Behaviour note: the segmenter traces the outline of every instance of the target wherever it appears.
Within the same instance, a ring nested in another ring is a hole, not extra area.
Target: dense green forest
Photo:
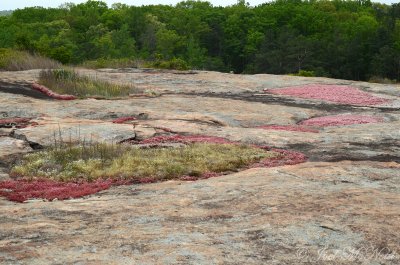
[[[35,7],[15,10],[11,15],[0,16],[0,47],[20,49],[50,57],[66,64],[79,64],[89,60],[107,60],[124,58],[145,60],[150,62],[165,61],[176,61],[187,64],[190,68],[224,71],[233,71],[237,73],[262,73],[283,74],[310,71],[320,76],[358,80],[367,80],[374,76],[400,80],[400,3],[389,5],[372,3],[368,0],[349,1],[337,0],[330,1],[322,0],[278,0],[253,7],[240,0],[234,6],[218,7],[202,1],[185,1],[174,6],[162,5],[154,5],[137,7],[118,3],[108,7],[106,3],[99,1],[89,1],[77,5],[68,3],[56,8]]]
[[[2,10],[4,11],[0,11],[0,16],[5,16],[13,14],[12,13],[12,11],[6,10]]]

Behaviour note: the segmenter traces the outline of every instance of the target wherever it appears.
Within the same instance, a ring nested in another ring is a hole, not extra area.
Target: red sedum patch
[[[111,122],[117,124],[122,124],[128,121],[133,121],[137,119],[134,117],[121,117],[116,119],[115,119]]]
[[[77,99],[77,97],[72,95],[61,95],[54,92],[48,88],[42,85],[36,84],[38,83],[33,83],[32,86],[33,89],[47,95],[48,96],[55,99],[62,100],[73,100]]]
[[[348,125],[357,124],[376,123],[383,122],[383,118],[365,115],[359,115],[348,114],[344,115],[336,115],[332,116],[318,117],[310,119],[303,121],[299,124],[309,126],[317,126],[321,127],[334,126]]]
[[[390,100],[374,96],[371,94],[360,90],[354,87],[349,86],[331,85],[324,85],[312,84],[311,85],[288,87],[286,88],[272,89],[265,89],[264,91],[272,94],[285,95],[309,99],[316,99],[331,102],[344,104],[361,105],[376,105],[386,103],[390,101]]]
[[[41,179],[32,181],[19,179],[17,180],[7,180],[0,183],[0,195],[12,201],[23,202],[29,199],[38,198],[49,200],[59,199],[60,200],[83,197],[107,189],[112,185],[112,181],[108,180],[100,180],[93,182],[72,183],[70,182],[61,182],[50,180]]]
[[[0,119],[0,127],[9,126],[11,127],[14,126],[17,128],[24,128],[30,126],[34,126],[38,124],[35,122],[31,122],[31,118],[7,118],[5,119]]]
[[[273,167],[288,165],[292,165],[299,164],[305,162],[306,162],[307,158],[304,154],[299,152],[287,150],[277,149],[270,149],[270,151],[276,152],[280,154],[280,156],[275,157],[266,159],[254,164],[251,166],[252,168],[259,167],[264,167],[268,168]]]

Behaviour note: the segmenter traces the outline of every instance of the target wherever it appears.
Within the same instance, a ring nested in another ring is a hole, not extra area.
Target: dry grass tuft
[[[39,77],[39,83],[59,94],[67,94],[76,96],[82,98],[88,97],[111,98],[127,96],[132,93],[138,93],[134,86],[130,84],[125,85],[115,84],[86,76],[79,75],[78,73],[70,69],[56,69],[52,70],[42,70]]]
[[[277,153],[250,146],[234,144],[193,143],[172,148],[142,148],[124,145],[94,144],[88,145],[82,144],[75,146],[66,146],[59,148],[54,147],[50,149],[26,155],[21,162],[12,169],[11,175],[33,179],[38,178],[44,178],[59,181],[94,181],[100,179],[106,179],[140,181],[151,178],[158,181],[177,178],[183,176],[198,176],[212,172],[218,173],[232,171],[245,167],[270,157],[276,157]]]
[[[52,69],[61,67],[60,63],[54,60],[37,55],[33,55],[27,52],[23,51],[17,51],[9,49],[0,49],[0,69],[11,71],[18,71],[34,69]]]

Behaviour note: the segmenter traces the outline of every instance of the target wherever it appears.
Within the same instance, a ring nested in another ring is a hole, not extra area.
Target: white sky
[[[0,10],[13,10],[19,8],[34,6],[51,7],[57,7],[61,4],[68,2],[79,3],[86,2],[86,0],[31,0],[1,0],[0,5]],[[107,2],[110,7],[112,3],[118,2],[123,3],[130,5],[134,5],[139,6],[143,5],[160,4],[170,4],[174,5],[179,2],[182,2],[179,0],[103,0],[103,2]],[[225,6],[235,4],[238,0],[208,0],[215,6]],[[254,6],[269,1],[267,0],[247,0],[246,2],[250,3],[250,5]],[[400,0],[372,0],[372,2],[380,2],[389,4],[399,2]]]

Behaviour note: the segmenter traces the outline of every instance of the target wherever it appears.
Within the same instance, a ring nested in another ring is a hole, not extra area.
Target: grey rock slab
[[[0,137],[0,159],[8,156],[16,154],[25,153],[32,151],[32,149],[29,144],[25,141],[9,137]]]
[[[135,132],[132,124],[116,124],[109,122],[103,122],[86,120],[66,119],[45,119],[43,120],[38,120],[39,125],[15,130],[14,135],[17,138],[26,140],[43,146],[47,146],[62,142],[66,143],[71,142],[98,142],[117,143],[126,140],[135,138]]]
[[[60,263],[75,263],[88,259],[94,264],[116,263],[121,264],[183,263],[188,264],[221,264],[242,262],[248,264],[322,264],[318,254],[323,250],[332,251],[362,250],[363,247],[382,248],[382,242],[394,253],[400,252],[398,242],[400,235],[395,214],[399,212],[400,198],[393,187],[399,187],[400,180],[398,176],[399,164],[395,163],[342,161],[335,163],[320,162],[266,169],[256,168],[229,175],[196,182],[171,181],[153,184],[115,187],[98,195],[93,195],[83,199],[48,202],[36,200],[23,204],[17,204],[0,201],[2,208],[0,215],[2,222],[2,244],[12,241],[13,247],[2,248],[3,256],[23,263],[38,264],[56,260]],[[365,254],[364,260],[342,260],[342,264],[370,264],[376,261],[385,264],[396,264],[398,257],[394,256],[389,260]],[[385,167],[385,179],[376,180],[376,172]],[[373,183],[379,181],[379,185],[359,185],[359,183]],[[300,250],[305,252],[307,256],[298,255]]]
[[[94,100],[59,101],[36,98],[21,94],[0,91],[0,112],[12,116],[30,117],[39,125],[15,130],[0,130],[0,156],[17,155],[31,151],[29,144],[50,145],[61,135],[64,141],[75,140],[101,142],[115,142],[131,139],[144,139],[158,135],[168,135],[172,132],[223,137],[230,140],[300,151],[309,156],[309,162],[296,165],[271,168],[254,168],[223,176],[194,182],[172,181],[151,184],[120,186],[79,199],[48,202],[34,199],[22,205],[0,198],[0,263],[11,264],[348,264],[399,264],[400,162],[400,140],[399,85],[386,85],[325,78],[316,78],[270,75],[240,75],[203,71],[181,74],[176,72],[145,69],[124,69],[80,70],[81,73],[111,82],[134,84],[137,89],[162,95],[157,97],[134,97],[117,100]],[[313,100],[266,95],[262,90],[308,84],[351,85],[394,101],[384,106],[351,106]],[[384,122],[319,128],[319,133],[267,130],[254,127],[262,125],[294,125],[311,118],[340,114],[370,115],[382,117]],[[39,70],[17,72],[0,72],[0,80],[13,84],[8,90],[37,78]],[[0,159],[0,178],[8,178],[7,171],[9,164]],[[137,120],[123,124],[111,123],[116,118],[134,116]],[[345,253],[350,250],[363,253],[355,260],[349,260]],[[383,251],[393,256],[379,256],[364,251]],[[322,252],[326,259],[333,253],[341,254],[332,260],[320,260]]]
[[[0,181],[6,180],[10,179],[8,172],[7,174],[7,169],[2,167],[0,167]]]

